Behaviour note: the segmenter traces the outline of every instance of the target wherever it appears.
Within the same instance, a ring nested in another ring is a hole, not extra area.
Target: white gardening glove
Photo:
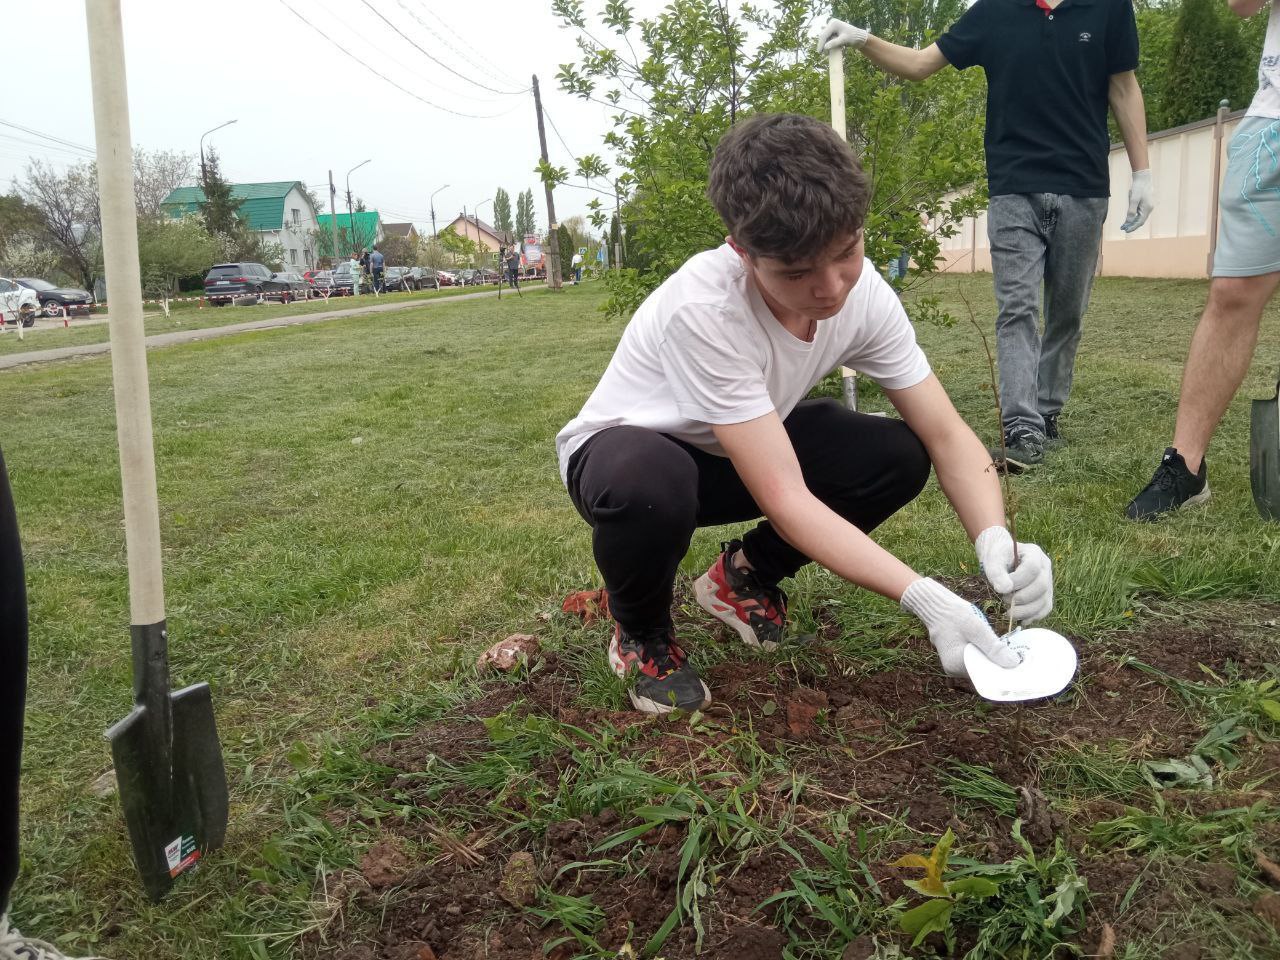
[[[869,32],[865,29],[851,25],[841,20],[832,18],[818,37],[818,49],[820,53],[827,54],[834,50],[848,46],[857,49],[862,47],[870,36]]]
[[[1153,208],[1153,187],[1150,169],[1133,170],[1126,217],[1121,226],[1122,231],[1128,233],[1135,231],[1145,223]]]
[[[1007,668],[1017,666],[1020,660],[1017,654],[996,636],[981,611],[934,580],[926,578],[914,581],[904,592],[900,601],[902,608],[918,617],[928,629],[930,641],[937,651],[944,671],[950,676],[967,677],[963,654],[966,644],[972,643],[997,665]]]
[[[1012,619],[1025,623],[1032,623],[1048,615],[1052,611],[1053,597],[1052,562],[1042,549],[1033,544],[1017,543],[1017,567],[1014,566],[1014,541],[1007,529],[1002,526],[993,526],[981,532],[975,542],[975,549],[983,572],[993,589],[1007,605]]]

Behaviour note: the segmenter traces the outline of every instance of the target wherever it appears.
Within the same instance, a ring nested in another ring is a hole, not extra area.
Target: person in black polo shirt
[[[1109,106],[1121,131],[1133,173],[1124,230],[1129,233],[1143,224],[1153,209],[1144,102],[1134,71],[1138,63],[1138,37],[1131,0],[977,0],[951,28],[923,51],[896,45],[840,20],[830,20],[818,40],[822,53],[848,45],[861,50],[876,66],[905,79],[922,80],[950,64],[959,69],[980,65],[988,78],[985,143],[990,198],[988,228],[998,309],[997,340],[1006,452],[991,451],[998,466],[1017,473],[1043,461],[1045,449],[1063,442],[1057,422],[1070,391],[1073,367],[1098,255],[1109,196],[1107,111]],[[1045,302],[1043,338],[1038,330],[1041,289]]]

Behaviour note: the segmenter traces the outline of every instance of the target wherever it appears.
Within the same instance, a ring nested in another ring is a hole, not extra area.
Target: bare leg
[[[1184,370],[1173,445],[1183,457],[1190,472],[1197,473],[1218,424],[1248,371],[1257,341],[1262,311],[1280,283],[1280,272],[1250,277],[1217,277],[1212,280],[1207,304],[1195,330]]]

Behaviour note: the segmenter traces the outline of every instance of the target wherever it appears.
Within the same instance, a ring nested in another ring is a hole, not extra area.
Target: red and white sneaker
[[[609,663],[615,673],[624,678],[634,671],[636,678],[629,691],[630,698],[637,711],[653,714],[665,714],[678,708],[690,712],[707,706],[711,701],[710,691],[687,660],[687,653],[677,644],[672,627],[641,631],[627,632],[617,623],[608,648]]]
[[[776,649],[783,639],[786,621],[786,595],[779,587],[762,584],[750,570],[739,570],[731,561],[742,545],[740,540],[722,543],[722,552],[706,573],[695,582],[696,597],[700,606],[735,630],[749,646],[770,651]]]

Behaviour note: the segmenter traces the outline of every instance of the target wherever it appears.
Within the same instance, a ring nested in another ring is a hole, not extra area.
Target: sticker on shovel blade
[[[175,878],[198,861],[200,857],[200,852],[197,848],[194,837],[188,836],[181,836],[165,846],[165,854],[171,878]]]

